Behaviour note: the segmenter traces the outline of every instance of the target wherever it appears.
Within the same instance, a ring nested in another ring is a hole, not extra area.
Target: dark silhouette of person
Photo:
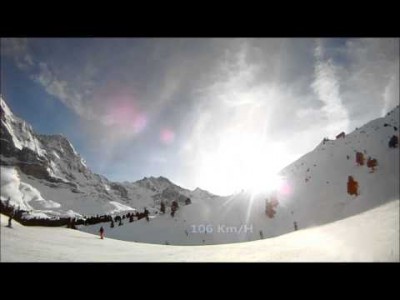
[[[175,213],[177,210],[179,206],[178,205],[177,201],[173,201],[171,207],[171,216],[174,217]]]
[[[396,148],[398,145],[398,137],[395,135],[393,135],[390,140],[389,143],[389,147],[392,148]]]
[[[99,229],[100,237],[102,240],[104,237],[104,229],[101,225],[100,231]]]
[[[11,213],[8,220],[8,224],[7,227],[12,228],[12,217]]]

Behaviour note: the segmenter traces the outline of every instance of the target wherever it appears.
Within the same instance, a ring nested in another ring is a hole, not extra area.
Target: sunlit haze
[[[17,39],[1,38],[2,93],[13,112],[28,121],[40,133],[61,133],[68,137],[93,171],[116,181],[135,181],[146,176],[163,176],[185,188],[194,189],[198,187],[220,195],[227,195],[244,190],[259,193],[278,189],[281,193],[290,193],[290,186],[277,173],[283,168],[317,146],[325,136],[332,139],[342,131],[348,132],[370,120],[384,115],[398,104],[399,92],[399,39],[220,39],[216,38],[186,39],[137,39],[133,38],[121,39],[94,38],[74,39],[51,38]]]

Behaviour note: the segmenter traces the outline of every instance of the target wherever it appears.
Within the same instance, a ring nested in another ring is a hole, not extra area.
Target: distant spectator
[[[8,223],[7,227],[12,228],[12,214],[9,215]]]
[[[161,213],[165,214],[166,209],[165,204],[162,200],[160,204],[160,209]]]
[[[101,227],[99,231],[101,240],[102,239],[104,239],[104,229],[101,225]]]
[[[377,164],[377,159],[372,159],[370,156],[367,161],[367,167],[370,168],[371,168],[371,172],[374,172],[376,168]]]
[[[395,135],[393,135],[390,140],[389,143],[389,147],[392,148],[397,148],[398,144],[398,137]]]
[[[171,216],[174,217],[176,211],[177,211],[179,207],[178,202],[174,200],[171,205]]]
[[[359,165],[363,166],[364,164],[365,159],[363,153],[361,152],[357,152],[356,155],[356,163]]]

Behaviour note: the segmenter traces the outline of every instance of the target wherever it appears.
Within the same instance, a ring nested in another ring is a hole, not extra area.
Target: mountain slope
[[[29,124],[13,115],[3,99],[0,99],[1,107],[1,154],[0,158],[2,178],[2,192],[1,196],[3,201],[10,197],[10,204],[35,213],[39,213],[42,217],[54,215],[64,215],[69,211],[69,215],[92,214],[97,214],[116,209],[112,202],[123,204],[120,192],[116,189],[107,190],[106,186],[113,186],[107,179],[91,172],[86,166],[84,161],[75,150],[71,143],[63,135],[53,135],[49,136],[36,134]],[[133,208],[126,206],[126,210]],[[49,201],[54,204],[49,206]]]
[[[2,178],[1,183],[2,188],[1,200],[5,201],[10,198],[10,204],[21,209],[30,211],[30,216],[50,217],[67,216],[98,215],[136,210],[140,210],[146,207],[153,213],[158,212],[155,208],[163,199],[168,207],[174,199],[183,204],[186,199],[192,197],[191,192],[174,184],[164,177],[153,178],[155,177],[145,178],[134,183],[128,182],[112,182],[103,176],[94,173],[86,166],[85,162],[65,136],[61,135],[41,135],[34,132],[31,125],[14,115],[4,100],[0,97],[1,111],[1,142],[0,161]]]
[[[11,203],[31,211],[31,215],[46,217],[66,215],[71,216],[118,213],[147,207],[151,214],[149,223],[144,219],[130,223],[124,220],[124,225],[111,228],[108,224],[104,224],[108,236],[123,240],[163,244],[190,245],[216,244],[249,241],[281,235],[295,230],[328,223],[354,215],[399,198],[399,148],[388,148],[388,142],[392,135],[398,135],[399,121],[399,110],[398,106],[386,116],[372,121],[344,137],[333,140],[325,140],[312,151],[282,170],[282,185],[276,188],[275,194],[265,194],[253,195],[247,191],[227,197],[218,197],[200,189],[190,191],[174,184],[166,178],[160,177],[145,178],[136,182],[111,182],[102,176],[92,173],[67,139],[61,135],[45,136],[36,134],[28,124],[14,116],[1,98],[1,194],[2,202],[11,197]],[[355,162],[356,151],[378,160],[378,165],[372,174],[367,166],[358,166]],[[352,175],[359,184],[360,195],[356,197],[347,194],[347,177]],[[170,214],[170,207],[173,200],[178,200],[180,208],[173,218]],[[82,231],[97,233],[100,225],[78,227]],[[166,214],[159,212],[161,200],[167,205]],[[189,197],[191,205],[184,205]]]
[[[274,238],[254,242],[207,246],[170,246],[136,243],[114,240],[106,237],[103,241],[97,236],[73,230],[62,228],[25,227],[15,223],[12,229],[5,227],[7,221],[5,217],[1,214],[1,233],[2,239],[0,260],[6,262],[16,261],[21,262],[55,262],[59,261],[100,262],[132,261],[143,262],[280,262],[382,262],[399,262],[399,199],[358,215],[326,225],[287,234]]]
[[[394,135],[398,135],[399,119],[399,107],[396,108],[383,118],[372,121],[342,138],[334,140],[325,140],[312,151],[282,170],[282,185],[276,189],[275,195],[254,195],[245,192],[227,197],[208,198],[200,196],[200,202],[196,198],[191,205],[180,210],[174,219],[167,215],[161,215],[149,222],[143,221],[127,223],[120,227],[106,229],[109,235],[116,239],[164,244],[191,245],[213,244],[248,241],[275,236],[294,231],[296,227],[301,229],[328,223],[354,215],[399,198],[399,148],[388,148],[388,141]],[[371,157],[377,159],[378,165],[373,173],[366,165],[358,166],[355,161],[357,150],[365,153],[366,158]],[[348,176],[353,176],[359,183],[360,196],[350,196],[347,192],[347,184]],[[273,197],[276,201],[275,214],[271,219],[266,213],[266,205]],[[99,226],[89,226],[81,229],[87,232],[96,233]]]
[[[280,192],[281,208],[277,210],[277,218],[286,205],[293,213],[293,219],[299,221],[302,227],[337,220],[361,212],[399,197],[399,148],[389,148],[388,143],[393,134],[398,136],[399,120],[399,108],[398,106],[386,116],[372,121],[342,138],[326,141],[317,146],[315,150],[307,154],[283,170],[282,174],[285,178],[290,191],[289,193]],[[360,167],[356,162],[356,152],[362,152],[366,159],[370,157],[377,160],[378,164],[375,171],[365,165]],[[359,196],[350,196],[347,192],[347,186],[348,176],[352,176],[359,184]]]

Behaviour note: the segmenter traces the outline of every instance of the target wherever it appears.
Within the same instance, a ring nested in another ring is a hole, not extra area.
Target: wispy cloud
[[[2,39],[2,55],[8,56],[13,58],[18,68],[27,72],[33,80],[42,85],[48,94],[53,96],[64,104],[77,114],[82,117],[89,119],[89,120],[94,118],[92,111],[85,106],[80,89],[75,86],[71,86],[69,79],[62,79],[62,75],[58,75],[50,69],[48,63],[40,61],[39,59],[35,58],[31,51],[29,40],[26,38],[12,38],[8,39]]]
[[[358,126],[374,118],[385,115],[388,111],[394,108],[399,102],[399,39],[387,38],[376,39],[368,38],[366,39],[348,39],[341,50],[341,54],[345,59],[346,63],[341,66],[338,70],[338,76],[341,81],[342,92],[341,96],[347,107],[354,126]]]
[[[315,69],[314,74],[315,78],[313,83],[311,85],[319,100],[323,102],[323,105],[321,109],[318,113],[322,113],[328,121],[326,126],[327,134],[330,136],[334,135],[338,130],[343,131],[341,130],[347,131],[349,126],[348,114],[340,95],[340,85],[336,75],[334,63],[331,59],[325,59],[323,45],[321,41],[317,39],[315,50]]]
[[[27,38],[1,38],[1,55],[10,56],[14,58],[17,66],[23,70],[28,70],[34,67],[35,63],[29,51],[28,40]]]
[[[43,62],[39,62],[37,65],[38,69],[38,72],[32,74],[31,77],[32,79],[42,85],[48,94],[54,96],[73,111],[80,116],[91,120],[95,118],[91,110],[88,110],[84,103],[81,93],[73,88],[68,81],[60,79],[51,71],[47,64]]]
[[[385,116],[389,110],[394,109],[392,108],[399,104],[399,82],[400,84],[399,77],[399,68],[397,68],[397,70],[391,77],[383,92],[384,105],[382,109],[381,114],[383,116]]]
[[[251,178],[255,169],[261,174],[265,170],[279,169],[313,148],[326,136],[332,137],[340,131],[349,131],[369,120],[384,114],[399,101],[399,39],[260,39],[10,39],[2,39],[2,54],[13,58],[17,66],[43,87],[45,91],[81,117],[85,145],[96,153],[97,170],[119,172],[111,165],[125,167],[125,174],[136,171],[144,173],[158,166],[172,179],[179,178],[184,186],[199,186],[216,190],[221,179],[232,187],[242,184],[241,172]],[[121,156],[127,162],[121,164]],[[258,161],[251,158],[262,157]]]

